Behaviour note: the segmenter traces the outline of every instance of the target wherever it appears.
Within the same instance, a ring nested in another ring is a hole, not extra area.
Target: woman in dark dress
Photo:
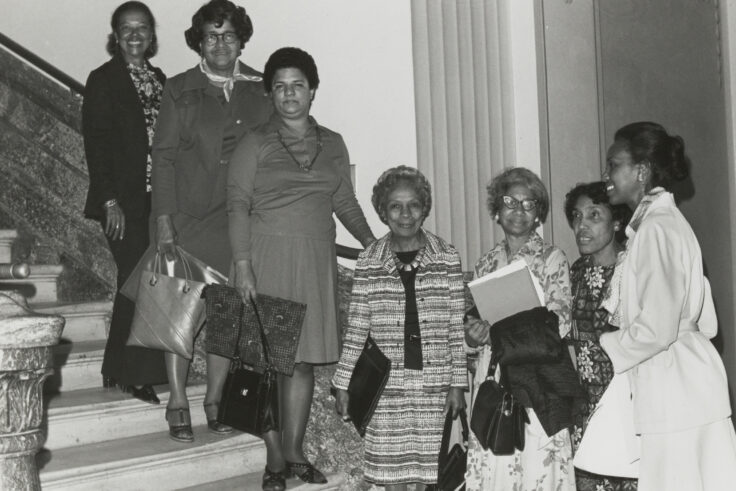
[[[151,203],[151,145],[165,77],[161,70],[147,62],[156,52],[155,20],[147,6],[140,2],[131,1],[122,4],[113,12],[107,49],[113,58],[90,73],[86,86],[82,110],[83,135],[90,182],[85,209],[86,216],[100,221],[117,267],[117,285],[120,289],[149,245],[149,218]],[[115,296],[111,324],[102,366],[103,383],[105,387],[119,386],[146,402],[160,403],[151,384],[165,383],[166,377],[163,355],[160,351],[139,347],[126,347],[134,310],[134,303],[118,292]]]
[[[611,205],[603,181],[578,185],[567,194],[565,204],[566,217],[575,234],[576,241],[581,257],[572,264],[570,272],[573,299],[572,306],[572,329],[570,335],[575,351],[580,381],[588,396],[588,415],[592,413],[612,379],[614,372],[611,361],[601,347],[599,341],[600,334],[617,329],[608,323],[608,313],[601,305],[610,282],[619,254],[624,250],[625,228],[632,213],[626,205]],[[581,491],[629,491],[637,489],[637,480],[597,475],[575,468],[576,488]],[[578,415],[572,436],[573,449],[576,450],[586,429],[588,416]]]
[[[226,0],[213,0],[200,8],[192,18],[192,25],[185,33],[187,45],[202,57],[195,67],[168,80],[162,97],[161,111],[153,146],[153,214],[156,218],[156,239],[159,249],[173,259],[175,255],[173,249],[177,245],[223,274],[228,274],[233,259],[228,238],[228,221],[226,209],[226,182],[230,158],[237,143],[250,128],[267,120],[272,111],[270,101],[264,96],[261,74],[237,60],[253,32],[252,23],[245,10]],[[172,353],[165,353],[171,391],[166,413],[171,438],[180,442],[194,441],[186,389],[189,360]],[[233,432],[232,428],[217,422],[218,406],[230,360],[214,354],[207,354],[207,388],[204,405],[209,431],[219,435]]]

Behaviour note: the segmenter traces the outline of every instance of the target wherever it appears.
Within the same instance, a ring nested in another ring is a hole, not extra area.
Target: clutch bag
[[[389,377],[391,362],[381,351],[369,335],[366,341],[362,352],[354,368],[348,387],[349,400],[348,407],[348,414],[361,437],[363,436],[370,421]]]
[[[203,292],[206,305],[206,348],[208,352],[229,358],[233,357],[234,347],[238,347],[237,354],[244,363],[253,367],[256,371],[263,372],[267,366],[262,345],[261,328],[255,309],[247,305],[241,317],[240,312],[242,303],[241,296],[235,288],[225,285],[213,284],[206,287]],[[271,364],[275,371],[288,376],[293,374],[295,359],[307,306],[301,303],[277,297],[259,294],[255,301],[265,337],[268,341]]]

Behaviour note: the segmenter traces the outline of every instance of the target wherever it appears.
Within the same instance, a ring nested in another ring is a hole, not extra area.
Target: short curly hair
[[[199,8],[193,16],[191,27],[184,32],[187,45],[201,56],[202,55],[200,45],[204,35],[204,24],[211,23],[217,27],[221,27],[225,21],[230,21],[240,41],[240,48],[242,50],[253,34],[253,26],[250,18],[243,7],[239,7],[229,0],[212,0]]]
[[[487,207],[491,216],[494,216],[500,212],[503,206],[503,196],[515,185],[523,185],[527,187],[532,195],[533,199],[537,201],[537,216],[542,224],[545,222],[549,209],[549,196],[546,188],[541,180],[535,173],[528,169],[523,167],[512,167],[506,169],[494,178],[487,186]]]
[[[613,221],[619,221],[621,225],[620,229],[615,233],[616,240],[620,243],[625,242],[625,228],[632,216],[632,211],[627,205],[623,204],[612,205],[605,189],[606,184],[601,181],[578,184],[567,193],[565,198],[564,209],[569,226],[573,227],[573,212],[579,199],[583,197],[588,197],[594,204],[605,205],[611,212]]]
[[[317,89],[320,81],[316,64],[312,56],[304,50],[294,47],[283,47],[272,53],[265,64],[263,78],[264,86],[267,93],[271,93],[273,80],[275,74],[279,69],[290,68],[295,68],[300,70],[307,79],[310,89]]]
[[[112,57],[119,52],[119,47],[116,36],[116,32],[122,16],[125,12],[137,11],[144,14],[148,19],[152,32],[152,36],[150,44],[144,55],[144,59],[149,59],[156,55],[158,48],[156,29],[156,23],[153,14],[147,5],[139,1],[127,1],[117,7],[112,14],[110,23],[112,30],[108,35],[108,40],[106,46],[106,50]]]
[[[407,185],[415,191],[422,205],[422,220],[426,219],[431,209],[432,203],[431,190],[431,186],[428,180],[418,169],[404,165],[400,165],[389,169],[382,173],[373,188],[372,201],[373,206],[379,217],[384,224],[388,224],[387,217],[387,207],[389,194],[401,185]]]

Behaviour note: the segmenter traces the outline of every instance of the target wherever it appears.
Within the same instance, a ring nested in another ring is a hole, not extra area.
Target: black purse
[[[435,487],[436,491],[456,491],[462,484],[461,491],[465,491],[465,476],[467,465],[467,452],[469,431],[465,411],[461,411],[459,415],[462,427],[462,444],[456,443],[448,452],[449,442],[451,436],[453,419],[451,412],[448,412],[445,421],[442,440],[440,449],[438,465],[438,481]]]
[[[348,414],[361,437],[363,437],[389,377],[391,362],[381,351],[369,335],[365,343],[364,348],[354,368],[348,387],[349,400],[348,407]]]
[[[218,421],[237,429],[260,437],[265,432],[279,430],[279,412],[277,382],[277,374],[270,362],[268,342],[266,338],[256,303],[251,299],[251,305],[258,323],[263,349],[263,355],[266,365],[262,374],[245,368],[240,358],[239,347],[240,336],[243,330],[242,325],[238,332],[237,340],[234,345],[230,370],[225,381],[222,398],[219,405],[218,416]],[[247,307],[241,301],[239,327]]]
[[[515,449],[523,450],[525,445],[525,426],[529,421],[525,408],[514,399],[513,394],[493,379],[496,367],[495,359],[490,363],[486,379],[480,386],[473,405],[470,427],[481,445],[485,450],[490,450],[496,455],[512,455]],[[505,379],[505,371],[502,364],[501,369],[501,380]]]

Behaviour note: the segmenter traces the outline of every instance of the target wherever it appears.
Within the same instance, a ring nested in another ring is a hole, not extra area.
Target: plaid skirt
[[[426,393],[422,385],[422,371],[406,369],[404,373],[404,392],[382,395],[375,412],[366,430],[364,468],[365,480],[380,485],[390,485],[415,482],[427,484],[437,483],[438,459],[444,423],[444,409],[447,393]]]

